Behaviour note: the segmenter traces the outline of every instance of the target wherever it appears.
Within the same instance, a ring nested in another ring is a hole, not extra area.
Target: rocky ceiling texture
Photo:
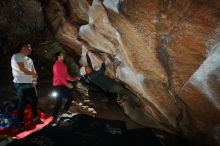
[[[44,14],[49,28],[58,41],[67,46],[74,52],[82,57],[78,62],[82,65],[86,65],[85,56],[86,50],[92,50],[90,54],[94,66],[99,69],[101,61],[100,56],[107,56],[111,63],[107,70],[107,75],[124,83],[137,97],[141,102],[141,108],[133,108],[127,103],[121,105],[128,116],[135,121],[143,125],[163,130],[183,136],[196,142],[201,142],[205,145],[220,145],[220,48],[220,0],[156,0],[152,1],[148,0],[39,0],[42,5]]]

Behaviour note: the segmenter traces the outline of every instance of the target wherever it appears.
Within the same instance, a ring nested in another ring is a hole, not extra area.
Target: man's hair
[[[58,55],[59,57],[62,52],[63,54],[63,51],[57,51],[55,55],[55,60],[58,60]]]
[[[21,42],[18,46],[18,52],[20,52],[23,47],[29,47],[27,46],[31,44],[30,43],[25,41],[26,42]]]

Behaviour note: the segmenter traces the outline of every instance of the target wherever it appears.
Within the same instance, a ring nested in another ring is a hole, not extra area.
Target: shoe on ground
[[[38,124],[43,124],[45,122],[41,121],[38,117],[36,118],[34,118],[33,121]]]
[[[20,131],[25,131],[24,124],[25,123],[21,122],[20,123],[19,122],[17,126]]]

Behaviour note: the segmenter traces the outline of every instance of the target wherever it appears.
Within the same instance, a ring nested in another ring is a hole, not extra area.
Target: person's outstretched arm
[[[68,72],[67,75],[67,80],[75,82],[76,80],[77,82],[77,78],[73,76],[71,76]]]
[[[92,70],[94,70],[92,64],[91,60],[88,54],[88,51],[86,54],[87,63],[89,67],[91,67]]]

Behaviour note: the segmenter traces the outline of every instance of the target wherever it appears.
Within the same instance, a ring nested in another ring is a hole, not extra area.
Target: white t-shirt
[[[11,59],[11,63],[13,78],[14,76],[13,82],[16,83],[32,83],[33,79],[32,75],[28,75],[21,71],[20,70],[18,66],[17,62],[24,62],[24,66],[27,70],[31,71],[33,66],[33,62],[32,59],[27,56],[24,56],[24,55],[20,53],[17,53],[13,55]]]

